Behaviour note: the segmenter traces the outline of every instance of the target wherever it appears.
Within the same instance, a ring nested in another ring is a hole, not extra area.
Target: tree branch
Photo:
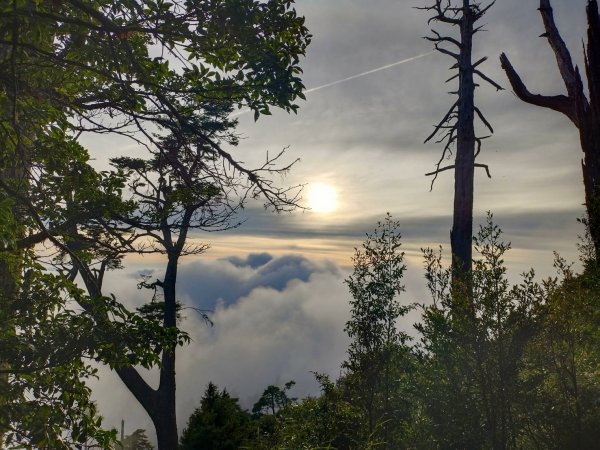
[[[424,176],[433,176],[437,177],[438,174],[445,171],[453,169],[457,168],[456,167],[455,165],[451,165],[440,168],[439,168],[432,172],[424,174],[426,175]],[[475,167],[484,168],[486,171],[488,178],[492,178],[489,170],[489,166],[485,164],[475,163],[474,165]]]
[[[551,109],[563,113],[579,128],[580,124],[578,118],[576,104],[574,100],[564,95],[550,96],[545,96],[531,93],[527,88],[518,74],[510,62],[506,54],[502,53],[500,57],[501,65],[507,76],[514,92],[517,97],[523,101],[530,104]]]
[[[424,174],[426,175],[424,176],[433,176],[445,171],[453,169],[457,166],[453,165],[450,165],[442,168],[439,168],[432,172]]]
[[[480,112],[479,108],[475,107],[474,109],[478,116],[491,133],[495,133],[494,132],[493,128],[489,122],[485,117],[481,111]]]
[[[431,42],[439,43],[444,42],[448,42],[452,44],[453,44],[459,48],[462,48],[462,44],[457,40],[451,37],[446,36],[442,36],[436,31],[432,29],[431,32],[436,36],[434,37],[426,36],[425,39]]]
[[[488,165],[484,164],[476,163],[474,165],[475,167],[484,168],[486,171],[488,178],[492,179]]]
[[[428,136],[424,142],[425,143],[429,142],[439,131],[448,120],[458,105],[458,101],[452,105],[452,106],[444,117],[435,128],[432,134]]]
[[[138,372],[137,370],[130,366],[124,366],[115,368],[116,372],[128,389],[149,414],[151,418],[157,414],[157,392],[148,385]]]
[[[578,72],[574,67],[570,53],[556,26],[550,0],[540,0],[540,5],[539,10],[542,17],[546,33],[545,34],[554,53],[563,80],[567,89],[568,96],[573,100],[579,98],[584,97],[582,80]]]
[[[496,91],[500,91],[505,89],[504,88],[487,76],[478,70],[474,70],[474,73],[490,84],[498,90]]]

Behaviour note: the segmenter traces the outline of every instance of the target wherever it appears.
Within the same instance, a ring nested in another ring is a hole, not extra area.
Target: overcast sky
[[[295,396],[317,393],[310,371],[326,372],[336,377],[348,343],[342,329],[348,316],[348,294],[344,283],[354,246],[359,246],[364,236],[388,211],[401,222],[408,265],[406,301],[425,300],[419,248],[441,244],[449,250],[453,178],[451,171],[441,174],[432,191],[426,174],[440,157],[440,145],[422,143],[454,101],[447,93],[453,86],[444,84],[453,61],[441,54],[430,54],[431,44],[426,41],[428,13],[411,8],[420,5],[420,0],[298,0],[297,8],[314,37],[303,65],[306,88],[316,88],[417,56],[421,58],[309,92],[297,116],[277,112],[254,123],[251,114],[239,115],[241,144],[232,151],[249,166],[262,162],[267,151],[272,153],[287,147],[288,160],[301,159],[281,185],[325,183],[337,190],[337,208],[328,214],[310,211],[279,215],[264,212],[258,203],[247,206],[244,226],[228,232],[195,236],[212,247],[208,253],[182,264],[179,291],[188,305],[213,310],[214,327],[208,327],[190,310],[184,325],[194,341],[178,355],[178,420],[183,427],[210,380],[239,396],[244,406],[249,408],[267,385],[296,379]],[[515,249],[507,257],[512,277],[532,266],[545,276],[551,273],[553,249],[572,260],[577,260],[576,243],[584,198],[578,137],[574,126],[560,114],[521,103],[509,90],[498,92],[483,83],[476,101],[496,130],[493,138],[486,141],[478,161],[490,165],[492,180],[482,171],[476,173],[475,214],[479,222],[490,209]],[[532,91],[553,95],[565,91],[547,41],[539,36],[543,31],[537,0],[499,0],[485,18],[487,32],[477,36],[474,58],[489,57],[482,70],[508,89],[508,84],[499,66],[498,55],[505,51]],[[117,426],[124,417],[128,433],[139,427],[153,430],[149,420],[116,378],[103,369],[101,382],[94,383],[95,394],[109,426]],[[578,65],[582,66],[581,40],[585,37],[585,0],[553,0],[557,23]],[[141,270],[160,270],[160,260],[130,260],[124,273],[112,274],[112,290],[130,306],[147,300],[134,288]],[[124,151],[106,136],[89,144],[99,160]],[[448,30],[442,25],[434,25],[440,33]],[[403,321],[407,329],[415,317]]]

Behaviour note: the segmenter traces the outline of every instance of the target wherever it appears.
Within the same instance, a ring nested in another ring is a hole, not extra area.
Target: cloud
[[[215,261],[201,259],[181,266],[178,275],[178,292],[185,303],[204,310],[213,310],[219,305],[226,307],[235,303],[239,299],[248,295],[257,288],[267,288],[277,291],[284,291],[292,280],[307,282],[313,273],[325,273],[337,275],[339,271],[333,263],[316,261],[297,255],[287,255],[275,258],[266,253],[257,254],[252,253],[244,258],[235,256]]]
[[[311,274],[307,281],[291,280],[284,291],[268,287],[258,287],[229,307],[219,306],[212,316],[215,325],[209,328],[193,319],[187,324],[193,339],[193,344],[182,350],[178,365],[179,389],[192,394],[180,404],[183,417],[197,405],[202,392],[197,387],[200,373],[205,385],[209,379],[239,396],[244,406],[251,407],[265,387],[270,384],[282,384],[293,378],[298,384],[298,395],[316,394],[318,389],[310,371],[318,371],[337,375],[347,347],[347,339],[342,329],[348,317],[348,295],[340,273],[322,272]]]
[[[262,266],[266,264],[273,259],[272,255],[262,252],[264,253],[252,253],[248,255],[244,258],[237,256],[232,256],[226,259],[237,267],[244,267],[248,266],[254,269]]]
[[[242,236],[265,237],[274,237],[297,243],[304,240],[321,238],[326,239],[331,243],[339,242],[348,256],[347,263],[349,263],[353,247],[360,245],[366,233],[371,232],[388,211],[399,221],[404,245],[408,247],[417,244],[435,245],[448,241],[449,231],[452,225],[451,207],[444,211],[416,208],[412,211],[403,211],[397,207],[393,207],[388,210],[381,208],[378,212],[375,207],[358,216],[353,216],[340,220],[333,218],[322,218],[309,212],[286,215],[273,215],[259,208],[247,208],[245,212],[247,220],[243,230],[235,229],[213,236],[216,248],[221,237],[230,237],[240,240]],[[483,187],[478,193],[482,200],[476,200],[476,209],[474,217],[475,229],[484,222],[488,209],[494,214],[494,221],[501,226],[505,234],[505,238],[523,250],[532,249],[562,250],[573,246],[582,230],[576,219],[583,217],[584,211],[581,205],[570,205],[559,198],[541,203],[530,197],[530,192],[518,188],[508,189],[500,195],[493,189]],[[269,257],[264,254],[251,254],[245,258],[231,257],[225,260],[241,269],[248,266],[257,267]],[[496,208],[486,208],[488,197],[496,197]],[[528,200],[519,208],[513,203],[515,196]],[[549,183],[548,176],[539,175]],[[301,261],[296,261],[297,265],[302,266]]]
[[[275,151],[290,144],[289,158],[302,157],[301,164],[295,166],[283,184],[325,181],[337,187],[340,206],[327,220],[312,213],[262,218],[259,227],[247,222],[240,233],[263,233],[284,237],[285,232],[339,237],[338,231],[389,211],[399,218],[450,216],[452,209],[453,176],[451,171],[441,174],[432,193],[425,173],[431,171],[440,154],[440,145],[422,142],[454,101],[445,93],[453,89],[453,83],[445,84],[453,60],[441,53],[309,94],[297,116],[277,112],[254,123],[250,117],[240,121],[240,131],[248,137],[233,151],[250,164],[255,158],[258,166],[267,150]],[[475,214],[481,216],[488,210],[519,214],[573,210],[578,209],[584,200],[581,178],[581,154],[576,128],[559,113],[524,104],[512,94],[498,60],[499,53],[505,51],[533,91],[553,95],[565,91],[554,57],[546,39],[537,37],[544,31],[535,1],[504,0],[496,3],[485,18],[487,32],[476,35],[475,58],[490,57],[481,69],[507,89],[499,92],[484,83],[477,93],[477,103],[495,128],[495,135],[485,142],[479,161],[490,165],[493,178],[489,180],[481,170],[476,173]],[[420,37],[428,33],[427,14],[395,0],[374,0],[370,2],[332,0],[327,2],[308,0],[298,5],[300,13],[307,15],[307,25],[315,36],[304,65],[303,79],[308,88],[319,86],[405,58],[429,51],[432,45]],[[585,37],[585,0],[557,1],[553,2],[557,22],[577,64],[582,65],[581,39]],[[552,219],[540,224],[541,233],[546,235],[557,230]],[[552,239],[565,247],[565,239],[559,232]],[[453,31],[442,24],[432,23],[439,32]],[[447,224],[443,236],[448,243]]]
[[[292,379],[298,383],[294,395],[301,397],[319,392],[311,370],[337,375],[347,347],[347,338],[343,330],[349,312],[347,287],[342,283],[346,273],[332,262],[314,260],[298,255],[285,255],[278,258],[263,252],[242,258],[235,256],[219,260],[195,261],[181,266],[179,273],[179,293],[184,296],[186,305],[203,308],[210,304],[215,309],[210,316],[214,325],[210,326],[192,309],[184,310],[184,319],[181,325],[190,335],[193,343],[178,350],[177,375],[178,414],[180,429],[197,406],[208,382],[212,381],[239,397],[244,407],[250,408],[267,385],[284,383]],[[109,426],[119,427],[121,418],[125,418],[127,433],[141,427],[152,433],[153,427],[145,413],[114,374],[105,368],[100,368],[100,381],[92,383],[94,395]],[[119,298],[125,297],[128,304],[137,305],[144,301],[145,293],[134,288],[135,278],[127,274],[118,274],[109,280]],[[156,372],[143,372],[144,377],[153,385],[157,385]]]
[[[300,255],[274,256],[268,253],[257,253],[242,257],[236,256],[215,260],[200,260],[182,265],[179,274],[179,293],[184,297],[186,305],[201,308],[212,306],[211,318],[213,327],[206,323],[194,309],[184,309],[182,327],[192,338],[191,344],[177,350],[177,412],[180,430],[185,426],[186,420],[198,404],[209,380],[239,397],[244,408],[250,408],[268,384],[280,385],[292,379],[298,382],[292,395],[299,397],[318,394],[319,388],[311,372],[323,372],[337,378],[349,341],[343,330],[349,315],[349,294],[343,281],[348,272],[330,261],[316,260]],[[153,426],[143,410],[114,374],[105,368],[100,368],[100,381],[93,383],[93,392],[108,426],[119,427],[121,418],[125,419],[127,433],[142,427],[152,434]],[[424,289],[422,262],[420,256],[407,256],[408,270],[405,276],[406,291],[399,299],[403,302],[427,302],[429,298]],[[135,289],[135,277],[122,273],[109,280],[118,298],[124,298],[129,305],[137,305],[147,300],[145,292]],[[515,216],[511,226],[536,230],[547,218],[541,215],[527,224]],[[414,336],[412,324],[420,318],[416,311],[401,320],[399,326]],[[155,372],[141,372],[154,387],[159,383]],[[444,228],[442,219],[425,222],[433,229]],[[565,226],[565,222],[557,221],[556,227]],[[571,221],[565,214],[564,221]]]

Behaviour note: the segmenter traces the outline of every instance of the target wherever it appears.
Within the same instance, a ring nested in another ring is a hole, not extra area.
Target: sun
[[[321,183],[311,183],[308,193],[308,206],[312,211],[320,213],[328,213],[334,211],[337,206],[337,197],[335,188],[329,184]]]

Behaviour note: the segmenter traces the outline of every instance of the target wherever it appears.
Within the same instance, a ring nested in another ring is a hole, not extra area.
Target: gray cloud
[[[264,265],[271,261],[273,257],[267,253],[252,253],[243,258],[236,256],[232,256],[226,259],[237,267],[245,267],[247,266],[255,269]]]
[[[305,238],[323,238],[353,240],[359,245],[366,233],[372,231],[387,211],[383,209],[379,211],[366,211],[363,216],[355,217],[343,221],[331,220],[328,224],[318,223],[320,219],[310,212],[297,214],[275,215],[258,208],[246,208],[247,220],[243,229],[234,229],[223,233],[223,235],[277,236],[293,240]],[[576,220],[582,217],[584,212],[582,207],[562,208],[560,204],[557,209],[551,202],[546,205],[542,204],[533,204],[521,210],[516,210],[502,205],[496,210],[491,211],[494,215],[494,219],[503,229],[507,239],[524,249],[552,248],[552,243],[562,248],[564,243],[555,241],[556,236],[562,234],[569,246],[583,230]],[[452,222],[452,216],[448,214],[436,214],[437,211],[420,211],[423,215],[404,214],[400,211],[391,209],[393,217],[400,221],[404,244],[410,245],[411,241],[441,242],[447,239]],[[251,254],[245,259],[233,257],[226,260],[241,268],[248,266],[257,267],[262,264],[251,266],[267,259],[268,254]],[[475,225],[485,222],[486,211],[479,211],[474,218]],[[518,195],[515,191],[503,192],[500,197]],[[484,190],[482,196],[498,196],[497,193]],[[553,181],[544,175],[545,182],[550,183]]]
[[[275,150],[290,145],[289,156],[302,156],[302,161],[283,183],[326,181],[336,185],[343,204],[337,213],[341,222],[357,220],[374,211],[397,211],[400,215],[421,216],[451,214],[452,173],[442,175],[434,192],[429,194],[429,180],[423,175],[432,169],[440,154],[439,144],[422,145],[424,139],[453,101],[445,93],[453,87],[445,84],[452,60],[438,54],[310,94],[296,117],[278,113],[255,124],[247,117],[242,118],[241,129],[248,137],[237,150],[249,162],[254,154],[260,160],[265,149]],[[494,179],[488,180],[482,171],[477,177],[476,214],[482,214],[485,210],[576,209],[583,201],[577,133],[571,123],[559,114],[524,104],[508,90],[499,93],[484,84],[478,93],[478,103],[495,128],[495,136],[486,142],[480,160],[490,165]],[[304,78],[308,88],[323,84],[428,51],[432,46],[420,37],[428,33],[427,13],[410,8],[430,2],[379,0],[368,2],[346,0],[342,1],[306,1],[298,5],[315,37],[306,60]],[[537,37],[543,31],[537,1],[504,0],[493,7],[486,18],[488,32],[477,35],[476,57],[487,55],[490,59],[483,65],[484,71],[507,88],[508,83],[498,63],[498,55],[505,50],[533,90],[551,94],[565,91],[547,40]],[[581,40],[585,34],[585,0],[553,0],[558,23],[577,63],[582,64]],[[437,23],[436,28],[443,32],[444,26]],[[336,228],[327,226],[322,233]]]
[[[186,290],[200,280],[221,285],[221,291],[230,300],[220,302],[211,314],[212,328],[191,310],[186,310],[182,328],[190,334],[193,343],[178,350],[177,374],[179,423],[182,428],[193,409],[197,407],[206,385],[210,380],[239,396],[245,408],[251,407],[267,384],[281,384],[293,378],[297,383],[297,395],[317,394],[318,388],[311,371],[318,371],[337,376],[347,347],[347,339],[342,329],[348,317],[348,293],[343,281],[345,273],[329,261],[313,261],[295,254],[277,257],[255,254],[243,260],[233,257],[237,265],[228,260],[214,260],[186,264],[180,269],[180,290],[192,305],[201,305],[206,299]],[[91,384],[94,394],[109,426],[118,427],[121,418],[125,419],[129,432],[139,427],[152,431],[152,425],[143,411],[115,375],[105,368],[100,368],[100,380]],[[124,297],[129,305],[136,305],[145,300],[142,293],[123,282],[130,277],[120,274],[111,280],[119,299]],[[145,378],[154,385],[157,381],[155,372],[143,372]]]
[[[330,263],[312,261],[305,257],[298,255],[288,255],[276,258],[266,253],[249,255],[244,259],[234,256],[221,261],[201,260],[183,265],[179,268],[178,283],[178,293],[190,305],[205,310],[213,310],[219,305],[224,308],[234,303],[239,299],[248,295],[257,288],[263,288],[284,291],[290,282],[297,281],[307,282],[313,273],[324,273],[337,274],[338,270],[336,266]]]

